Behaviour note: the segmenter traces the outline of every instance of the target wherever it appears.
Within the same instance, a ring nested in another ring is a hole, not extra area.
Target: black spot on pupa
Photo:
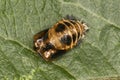
[[[61,42],[67,45],[70,45],[72,41],[72,39],[70,35],[65,35],[61,38]]]
[[[60,23],[59,23],[56,28],[55,31],[57,32],[61,32],[65,30],[65,25]]]
[[[80,36],[80,32],[78,32],[78,39]]]
[[[68,26],[70,26],[70,23],[68,22],[63,22]]]
[[[70,22],[71,22],[74,26],[75,22],[71,20]]]
[[[66,50],[56,50],[56,53],[55,53],[51,55],[51,59],[58,58],[60,56],[65,54],[66,52]]]
[[[54,45],[50,44],[52,43],[47,43],[44,49],[46,51],[51,50],[49,49],[54,49],[55,48]]]
[[[76,39],[76,35],[74,33],[72,36],[73,40],[74,43]]]

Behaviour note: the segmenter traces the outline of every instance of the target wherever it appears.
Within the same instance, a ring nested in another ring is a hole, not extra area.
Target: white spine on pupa
[[[89,30],[88,25],[87,27],[86,23],[83,23],[83,24],[85,31]]]

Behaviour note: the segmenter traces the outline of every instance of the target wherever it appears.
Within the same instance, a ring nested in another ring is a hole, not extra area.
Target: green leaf
[[[120,0],[65,0],[0,0],[0,80],[120,80]],[[55,23],[67,15],[73,15],[85,21],[88,25],[90,29],[90,31],[86,34],[85,38],[81,44],[75,48],[71,50],[64,55],[60,57],[56,60],[52,62],[47,62],[40,57],[33,49],[33,35],[38,32],[50,27]]]

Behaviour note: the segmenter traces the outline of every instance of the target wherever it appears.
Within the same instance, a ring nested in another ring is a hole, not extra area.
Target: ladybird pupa
[[[67,17],[62,19],[56,23],[50,28],[42,31],[34,35],[34,50],[37,52],[47,61],[51,60],[54,56],[59,54],[63,54],[63,52],[67,52],[66,51],[71,49],[78,44],[78,42],[84,38],[85,34],[89,29],[87,25],[85,25],[87,24],[80,21],[73,16],[67,16]]]

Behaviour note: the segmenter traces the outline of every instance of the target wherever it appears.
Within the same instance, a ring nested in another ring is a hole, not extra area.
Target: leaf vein
[[[53,62],[52,62],[54,65],[62,69],[63,70],[70,76],[75,80],[77,80],[76,77],[64,68],[61,66]]]
[[[88,44],[89,44],[94,47],[98,49],[103,56],[106,61],[107,64],[118,74],[117,70],[112,66],[110,62],[108,62],[107,58],[106,58],[101,50],[99,50],[99,48],[95,46],[88,42]]]
[[[16,74],[20,76],[19,72],[18,74],[19,70],[17,70],[17,69],[11,61],[10,59],[9,61],[9,59],[4,53],[2,50],[0,50],[3,54],[4,58],[6,58],[9,63],[16,72]]]
[[[11,10],[13,14],[12,18],[13,16],[13,25],[15,29],[15,36],[17,36],[17,32],[16,21],[14,11],[13,7],[11,3],[11,1],[9,1],[9,3]]]
[[[62,3],[60,4],[71,5],[76,6],[81,8],[94,16],[112,25],[114,25],[114,27],[120,30],[120,26],[114,23],[109,20],[108,20],[105,18],[89,10],[83,6],[79,3],[77,3],[65,2],[61,0],[58,1]]]

